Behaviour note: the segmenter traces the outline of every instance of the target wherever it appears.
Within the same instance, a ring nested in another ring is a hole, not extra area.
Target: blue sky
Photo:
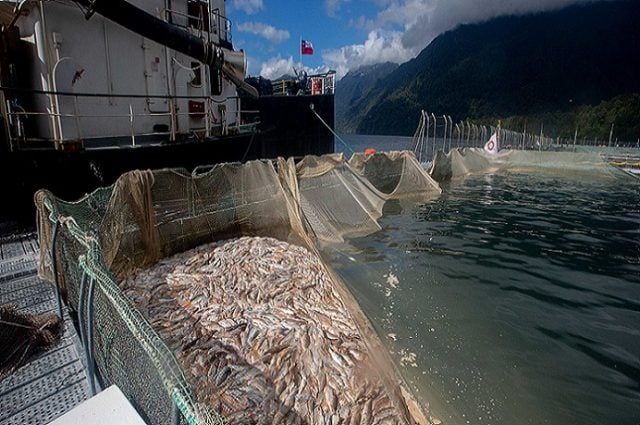
[[[246,50],[249,64],[248,74],[276,78],[286,73],[291,74],[293,67],[300,68],[299,48],[300,38],[311,41],[314,47],[314,54],[302,56],[304,67],[311,72],[335,69],[340,79],[349,69],[355,69],[360,66],[388,61],[402,63],[414,57],[436,36],[461,24],[479,22],[503,15],[525,14],[545,10],[557,9],[574,3],[587,2],[592,0],[303,0],[296,1],[271,0],[226,0],[227,14],[232,23],[233,47]]]

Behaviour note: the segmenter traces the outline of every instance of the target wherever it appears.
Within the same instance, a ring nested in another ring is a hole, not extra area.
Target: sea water
[[[446,185],[444,193],[436,200],[410,205],[389,201],[380,222],[382,230],[367,237],[351,239],[341,246],[327,247],[324,254],[355,295],[387,345],[403,375],[418,395],[445,424],[640,424],[640,184],[636,178],[606,180],[515,174],[474,176]]]

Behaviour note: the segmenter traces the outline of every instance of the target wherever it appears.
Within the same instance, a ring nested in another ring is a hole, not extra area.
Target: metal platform
[[[70,317],[64,308],[64,333],[59,342],[54,348],[31,359],[28,363],[0,382],[0,425],[19,424],[47,424],[90,397],[88,381],[81,355],[82,352],[79,339]],[[38,245],[34,235],[26,235],[21,237],[6,238],[0,242],[0,304],[14,304],[20,311],[33,314],[57,313],[57,304],[54,289],[50,284],[39,279],[36,273]]]

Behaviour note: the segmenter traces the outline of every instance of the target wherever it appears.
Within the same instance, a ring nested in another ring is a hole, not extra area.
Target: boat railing
[[[126,95],[89,93],[69,93],[45,91],[23,90],[34,96],[47,96],[47,110],[29,110],[8,98],[5,93],[2,112],[6,135],[10,150],[47,149],[53,148],[67,150],[77,149],[79,142],[85,149],[93,146],[83,142],[100,139],[119,139],[117,146],[127,146],[136,147],[143,138],[172,142],[193,138],[199,140],[210,138],[251,132],[255,131],[259,122],[259,110],[243,110],[240,97],[230,97],[222,103],[209,96]],[[82,112],[83,106],[79,99],[96,99],[92,103],[93,109],[98,109],[102,105],[111,112],[101,113]],[[153,125],[153,131],[142,131],[138,125],[141,120],[148,120],[155,118],[164,118],[164,122]],[[100,120],[102,128],[118,128],[105,137],[95,135],[95,130],[87,126],[95,123]],[[155,112],[149,110],[149,104],[151,100],[158,101],[167,100],[167,111]],[[180,121],[187,117],[199,120],[200,123],[189,122],[187,128],[181,128]],[[35,120],[46,120],[48,133],[35,125]],[[15,89],[0,88],[1,92],[11,92],[15,94]],[[228,110],[229,101],[235,101],[235,108]],[[112,120],[106,125],[102,120]],[[121,124],[113,125],[114,120]]]
[[[335,71],[329,71],[329,72],[307,76],[303,74],[303,76],[296,79],[284,79],[272,81],[273,95],[277,96],[308,95],[322,95],[335,93]]]
[[[218,9],[209,10],[207,4],[203,2],[190,2],[194,7],[186,13],[182,11],[171,9],[164,9],[164,20],[185,29],[204,39],[211,42],[216,40],[211,37],[213,35],[217,37],[219,42],[223,44],[232,42],[231,31],[231,21],[220,13],[222,12]]]

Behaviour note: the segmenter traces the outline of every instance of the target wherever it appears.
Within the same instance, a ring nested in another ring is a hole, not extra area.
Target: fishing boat
[[[132,3],[122,0],[5,1],[0,1],[0,139],[2,180],[14,211],[31,211],[33,192],[43,186],[71,200],[99,186],[110,184],[123,172],[133,169],[177,167],[191,171],[196,165],[255,159],[323,154],[333,151],[334,96],[335,72],[309,76],[293,90],[272,89],[287,86],[267,83],[262,79],[245,79],[247,68],[246,52],[234,48],[231,31],[232,23],[226,16],[225,0],[151,0]]]

